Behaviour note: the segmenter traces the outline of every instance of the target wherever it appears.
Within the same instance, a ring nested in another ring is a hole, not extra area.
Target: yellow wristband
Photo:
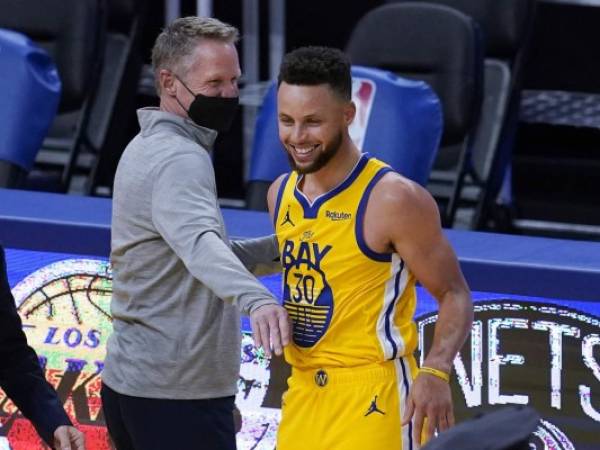
[[[447,382],[449,382],[450,381],[450,377],[448,373],[443,372],[443,371],[432,368],[430,367],[424,366],[419,369],[419,372],[426,373],[437,377]]]

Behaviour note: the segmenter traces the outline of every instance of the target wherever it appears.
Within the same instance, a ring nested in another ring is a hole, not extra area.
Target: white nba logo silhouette
[[[376,86],[374,82],[368,79],[352,77],[352,99],[356,106],[356,115],[354,120],[349,128],[350,137],[358,148],[362,150],[373,103],[376,92]]]

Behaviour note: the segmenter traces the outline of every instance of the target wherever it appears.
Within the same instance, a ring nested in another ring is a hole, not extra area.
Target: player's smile
[[[289,144],[288,148],[293,154],[294,159],[299,163],[305,162],[309,162],[314,157],[318,150],[320,150],[322,146],[319,144],[309,145],[305,144],[301,144],[297,145]]]

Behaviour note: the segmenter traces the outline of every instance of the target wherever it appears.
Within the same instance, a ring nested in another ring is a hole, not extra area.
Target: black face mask
[[[181,79],[177,77],[186,89],[195,97],[187,111],[189,118],[195,123],[200,126],[221,132],[225,132],[229,130],[232,124],[238,109],[239,103],[239,97],[211,97],[200,94],[194,94]]]

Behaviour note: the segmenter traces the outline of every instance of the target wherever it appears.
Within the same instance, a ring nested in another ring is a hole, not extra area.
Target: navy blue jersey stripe
[[[395,306],[398,301],[399,297],[399,287],[401,275],[404,268],[404,261],[401,261],[400,269],[396,275],[394,282],[394,292],[393,301],[389,304],[387,309],[385,313],[385,331],[387,340],[389,341],[392,347],[392,356],[388,359],[392,360],[396,359],[398,352],[398,344],[395,342],[391,333],[392,319],[391,315]]]
[[[283,179],[279,187],[275,207],[273,219],[274,225],[275,228],[277,225],[277,218],[279,213],[280,205],[284,190],[290,176],[289,172]]]
[[[368,257],[376,261],[383,262],[387,262],[391,261],[391,253],[382,253],[376,252],[369,248],[364,238],[364,217],[371,191],[380,179],[387,173],[394,171],[388,167],[382,167],[375,175],[369,183],[363,194],[363,195],[359,203],[355,225],[355,234],[357,243],[361,251]]]

